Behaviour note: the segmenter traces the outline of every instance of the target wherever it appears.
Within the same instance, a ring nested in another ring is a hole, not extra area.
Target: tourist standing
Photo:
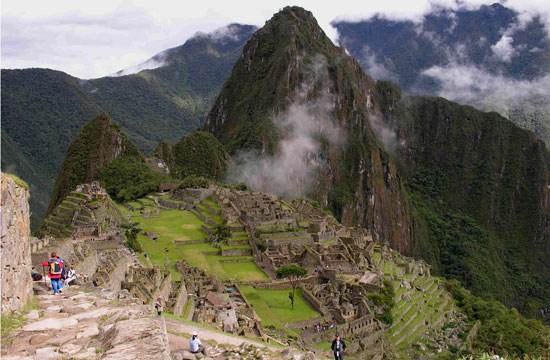
[[[335,360],[343,360],[343,351],[345,350],[346,346],[345,342],[340,338],[339,334],[336,334],[336,338],[333,340],[331,348],[333,350],[334,354]]]
[[[63,264],[57,257],[55,252],[51,252],[51,259],[42,263],[43,267],[48,266],[49,270],[48,278],[50,278],[54,295],[57,295],[58,293],[62,293],[60,280],[63,268]]]
[[[160,296],[158,296],[156,301],[155,304],[155,308],[157,312],[158,316],[161,316],[163,310],[162,301],[162,297]]]

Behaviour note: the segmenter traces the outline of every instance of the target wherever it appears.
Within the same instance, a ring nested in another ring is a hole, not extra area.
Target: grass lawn
[[[332,342],[322,342],[314,345],[316,347],[320,349],[325,351],[329,351],[331,350]]]
[[[201,225],[202,223],[200,219],[189,211],[173,210],[167,210],[165,211],[161,211],[160,216],[155,218],[146,218],[140,220],[141,226],[144,231],[154,232],[163,238],[162,240],[175,241],[184,241],[205,239],[209,236],[201,230]]]
[[[202,201],[205,203],[211,208],[215,210],[219,210],[221,209],[220,205],[219,205],[211,199],[209,198],[205,199]]]
[[[148,263],[143,254],[139,253],[138,252],[137,256],[141,263],[147,268],[151,268],[150,264]]]
[[[202,221],[189,211],[173,210],[162,210],[158,218],[136,218],[140,223],[141,228],[145,231],[156,233],[160,236],[156,241],[139,233],[138,239],[143,249],[147,254],[152,264],[164,269],[167,258],[171,263],[170,270],[174,280],[180,280],[180,275],[175,266],[177,260],[185,260],[191,265],[204,270],[208,273],[216,275],[219,279],[252,280],[265,280],[269,278],[254,262],[238,263],[220,263],[221,260],[244,258],[253,259],[249,256],[231,257],[222,257],[219,249],[214,247],[208,242],[195,244],[177,245],[173,241],[183,241],[207,239],[207,235],[200,228]],[[205,255],[204,252],[218,252],[218,255]]]
[[[253,306],[255,311],[262,320],[262,323],[265,327],[271,325],[280,329],[284,328],[283,323],[295,322],[312,319],[321,316],[308,305],[302,297],[302,293],[301,289],[296,289],[295,308],[296,309],[292,310],[290,301],[288,297],[290,289],[280,290],[270,290],[256,289],[252,286],[241,286],[240,288],[243,294]]]
[[[255,262],[251,261],[250,262],[234,263],[220,263],[225,272],[230,278],[237,279],[244,281],[261,280],[268,280],[268,276],[260,269],[258,267]]]

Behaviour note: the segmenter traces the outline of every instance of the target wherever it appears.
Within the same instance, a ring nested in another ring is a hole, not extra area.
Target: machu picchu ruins
[[[430,267],[424,263],[403,257],[383,243],[374,241],[372,235],[365,229],[342,226],[335,218],[307,200],[287,200],[273,195],[212,185],[207,188],[195,189],[174,187],[122,205],[114,203],[98,183],[81,184],[63,200],[46,220],[41,231],[43,237],[30,239],[32,264],[38,269],[53,251],[68,264],[74,265],[77,273],[84,276],[76,282],[85,288],[92,283],[96,286],[125,292],[135,302],[152,308],[158,296],[164,300],[164,313],[211,327],[219,331],[278,346],[291,346],[319,357],[330,356],[322,349],[338,332],[348,341],[348,353],[359,359],[381,359],[390,349],[404,349],[420,340],[426,331],[440,328],[457,317],[456,310],[439,280],[430,276]],[[275,322],[265,318],[271,292],[279,298],[294,285],[298,290],[301,306],[307,309],[306,317]],[[388,310],[371,296],[381,294],[388,285],[395,292],[392,325],[384,323],[381,316]],[[141,230],[137,236],[142,249],[137,252],[126,247],[123,224],[135,223]],[[307,275],[294,281],[277,278],[277,270],[293,264],[307,270]],[[35,283],[35,291],[44,294],[46,290]]]
[[[166,43],[165,34],[192,34],[187,22],[200,9],[206,12],[191,21],[207,28],[244,11],[262,13],[261,27],[234,23],[209,33],[197,32],[183,44],[158,53],[140,65],[93,79],[44,68],[2,69],[2,163],[0,204],[1,266],[1,360],[352,360],[550,360],[550,155],[545,113],[550,46],[546,35],[550,18],[530,4],[472,4],[458,0],[450,4],[399,4],[399,16],[383,11],[389,4],[314,4],[313,11],[326,10],[318,21],[310,10],[287,5],[263,23],[264,14],[280,5],[252,4],[174,4],[102,2],[32,6],[8,0],[2,6],[4,58],[25,55],[24,64],[35,63],[55,49],[54,63],[82,57],[73,69],[92,73],[148,52],[152,45]],[[507,120],[524,114],[501,95],[529,105],[529,116],[515,124]],[[360,9],[373,13],[333,14],[332,7]],[[79,42],[79,50],[56,51],[59,43]],[[446,94],[465,104],[481,103],[484,111],[440,97]],[[36,47],[50,47],[37,56],[27,56]],[[47,10],[49,20],[32,17]],[[117,55],[104,51],[119,43]],[[99,34],[102,42],[81,40]],[[139,43],[139,52],[125,48]]]

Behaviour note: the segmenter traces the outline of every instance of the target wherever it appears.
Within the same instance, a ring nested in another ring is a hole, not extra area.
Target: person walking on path
[[[163,310],[162,301],[162,297],[160,296],[158,296],[156,301],[155,304],[155,308],[157,312],[158,316],[161,316]]]
[[[336,338],[333,340],[331,348],[333,351],[335,360],[342,360],[344,359],[343,354],[344,349],[345,351],[346,345],[344,341],[344,340],[340,338],[339,334],[336,334]]]
[[[206,351],[206,350],[199,339],[199,336],[197,332],[193,332],[192,337],[190,340],[190,352],[195,354],[200,352],[201,353],[205,356],[207,356]]]
[[[54,295],[57,295],[58,293],[62,293],[60,280],[63,268],[63,264],[57,257],[55,252],[51,252],[51,259],[47,261],[44,261],[42,265],[49,268],[48,276],[51,280],[52,287]]]

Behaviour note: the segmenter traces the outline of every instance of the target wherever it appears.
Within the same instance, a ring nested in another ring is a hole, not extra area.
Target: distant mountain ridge
[[[70,141],[86,122],[103,112],[107,113],[116,121],[143,152],[151,154],[161,140],[167,140],[175,143],[184,135],[196,129],[203,121],[221,86],[239,55],[242,47],[256,28],[249,25],[232,24],[210,34],[198,34],[180,46],[165,51],[153,59],[163,58],[163,66],[125,76],[83,80],[71,76],[59,71],[44,69],[2,70],[1,78],[2,154],[2,168],[19,175],[28,182],[33,194],[30,200],[32,212],[32,228],[36,229],[44,216],[53,186]]]
[[[472,105],[484,111],[496,111],[522,127],[532,131],[549,145],[550,139],[550,38],[547,25],[540,16],[521,14],[500,4],[483,5],[476,9],[460,8],[453,10],[442,7],[436,7],[419,21],[391,20],[379,14],[368,19],[356,22],[337,20],[332,23],[339,33],[339,41],[361,64],[367,73],[377,79],[394,81],[410,93],[439,95],[458,102]]]

